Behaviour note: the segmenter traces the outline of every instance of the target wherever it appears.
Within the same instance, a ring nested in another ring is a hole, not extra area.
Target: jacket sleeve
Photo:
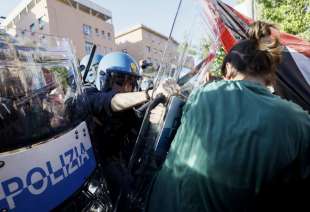
[[[108,91],[110,92],[99,92],[93,93],[89,95],[88,96],[92,113],[93,113],[96,115],[102,114],[102,112],[103,112],[108,115],[110,115],[112,114],[111,105],[111,101],[116,92],[112,91]]]
[[[300,164],[299,165],[299,169],[300,173],[299,177],[301,177],[301,179],[309,179],[310,181],[310,115],[305,112],[301,112],[298,117],[298,123],[296,124],[297,130],[297,136],[299,139],[299,148],[297,160]]]

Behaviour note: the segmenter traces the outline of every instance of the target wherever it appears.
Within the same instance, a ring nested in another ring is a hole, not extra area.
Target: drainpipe
[[[256,13],[255,8],[255,0],[252,0],[251,5],[252,3],[251,8],[252,6],[251,10],[252,8],[251,14],[252,12],[252,19],[255,20],[255,11]]]

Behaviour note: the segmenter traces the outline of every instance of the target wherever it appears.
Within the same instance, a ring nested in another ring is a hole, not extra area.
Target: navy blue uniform
[[[99,159],[102,163],[105,177],[108,183],[108,186],[110,190],[113,203],[115,203],[120,193],[122,194],[119,201],[123,207],[118,209],[120,211],[125,211],[129,202],[126,196],[131,190],[132,179],[127,167],[140,127],[142,120],[138,119],[133,109],[129,109],[121,112],[113,112],[111,108],[111,101],[116,92],[112,90],[101,92],[94,87],[90,86],[86,86],[84,89],[90,109],[95,120],[95,123],[92,131],[95,148],[99,154]]]

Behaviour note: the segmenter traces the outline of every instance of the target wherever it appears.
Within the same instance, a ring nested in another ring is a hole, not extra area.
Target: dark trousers
[[[112,201],[114,208],[117,207],[117,211],[121,212],[125,212],[130,210],[130,193],[131,195],[133,181],[131,176],[126,166],[121,161],[117,160],[106,160],[103,167],[104,176],[105,176],[111,196]]]

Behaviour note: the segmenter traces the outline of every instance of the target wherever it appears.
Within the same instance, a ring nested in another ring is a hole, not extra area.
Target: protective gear
[[[84,56],[80,63],[80,69],[83,70],[85,69],[88,63],[90,55],[85,55],[87,56]],[[100,54],[96,54],[95,56],[94,54],[94,57],[92,61],[91,66],[96,65],[98,65],[103,57],[104,56]]]
[[[99,54],[95,54],[91,64],[90,69],[86,78],[86,82],[93,83],[95,82],[97,73],[97,68],[100,62],[103,57],[103,55]],[[80,63],[80,69],[82,77],[83,77],[90,57],[90,55],[85,55],[87,56],[84,56]]]
[[[139,67],[133,58],[127,54],[122,52],[114,52],[107,55],[100,61],[98,69],[99,70],[99,74],[97,75],[96,82],[96,86],[98,90],[103,90],[110,89],[111,87],[111,80],[114,76],[114,78],[118,78],[117,81],[120,85],[124,79],[122,78],[125,76],[133,76],[135,80],[140,77],[140,69]]]
[[[23,38],[12,39],[0,30],[0,151],[1,193],[0,208],[7,210],[25,211],[29,210],[48,211],[53,210],[60,211],[81,209],[88,211],[98,207],[111,211],[112,207],[107,192],[100,165],[97,166],[90,136],[92,123],[90,119],[88,100],[82,92],[74,57],[68,40],[49,36],[31,43],[26,43]],[[81,158],[73,169],[60,173],[63,177],[57,178],[57,183],[52,183],[47,177],[52,173],[59,173],[54,167],[60,164],[65,167],[67,154]],[[27,180],[33,184],[33,178],[37,169],[39,169],[39,175],[43,177],[42,183],[33,189],[24,190]],[[18,186],[13,188],[16,199],[8,199],[12,192],[8,189],[2,189],[3,182],[11,182],[18,179]],[[93,199],[96,194],[96,200]]]
[[[79,80],[77,78],[78,74],[73,65],[75,60],[71,57],[72,52],[63,46],[47,46],[54,44],[51,42],[48,44],[38,44],[39,47],[25,45],[17,40],[13,41],[7,38],[0,33],[0,135],[1,139],[0,146],[0,153],[35,144],[55,136],[71,128],[85,119],[88,114],[87,108],[75,116],[76,112],[68,109],[78,107],[74,101],[69,100],[82,94],[78,84]],[[82,97],[80,103],[84,103]],[[55,51],[56,47],[59,51]]]

